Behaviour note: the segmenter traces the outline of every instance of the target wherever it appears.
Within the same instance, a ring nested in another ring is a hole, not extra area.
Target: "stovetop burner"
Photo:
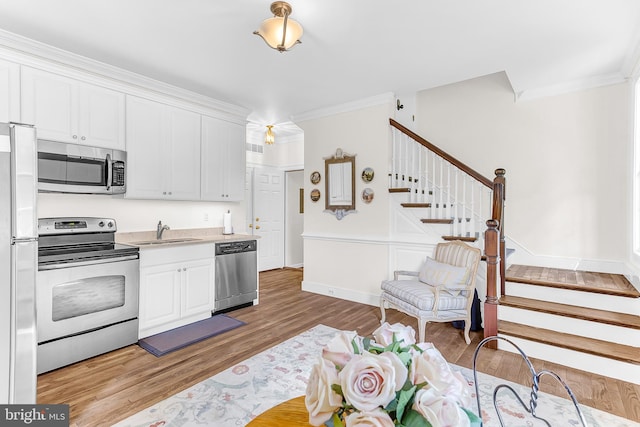
[[[38,260],[39,266],[96,260],[133,256],[138,256],[139,251],[138,247],[115,243],[114,238],[117,227],[114,219],[106,218],[76,218],[67,217],[63,218],[42,218],[38,220],[39,237],[38,252]]]

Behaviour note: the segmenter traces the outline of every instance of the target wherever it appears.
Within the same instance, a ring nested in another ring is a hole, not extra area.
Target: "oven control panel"
[[[74,217],[58,217],[56,218],[42,218],[38,219],[38,235],[45,235],[62,234],[83,233],[108,232],[116,232],[117,229],[115,220],[111,218]]]

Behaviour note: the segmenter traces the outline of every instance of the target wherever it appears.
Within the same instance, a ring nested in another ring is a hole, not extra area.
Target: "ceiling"
[[[0,28],[50,45],[246,108],[250,111],[249,121],[259,126],[275,123],[290,126],[291,116],[387,93],[406,94],[505,70],[517,97],[533,96],[622,81],[630,74],[637,60],[640,37],[640,0],[413,0],[289,0],[293,8],[292,17],[304,27],[303,43],[283,54],[271,49],[259,37],[251,33],[270,15],[269,0],[3,0],[0,4]]]

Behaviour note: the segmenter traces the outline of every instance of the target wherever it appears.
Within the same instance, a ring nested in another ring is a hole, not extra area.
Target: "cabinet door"
[[[79,91],[79,132],[81,143],[108,148],[125,150],[125,94],[94,85],[82,84]]]
[[[162,199],[166,197],[167,168],[166,164],[167,150],[167,139],[165,134],[164,105],[151,101],[127,95],[126,108],[127,170],[127,198]]]
[[[200,200],[200,156],[201,134],[200,115],[195,113],[177,108],[166,106],[165,110],[167,129],[166,133],[169,139],[169,151],[165,152],[169,173],[170,180],[167,186],[167,198],[174,200]]]
[[[183,264],[182,317],[196,315],[202,313],[211,313],[214,305],[214,296],[213,292],[214,276],[214,258],[189,262]]]
[[[139,329],[142,336],[146,335],[142,332],[147,329],[180,319],[181,315],[180,299],[181,295],[181,267],[176,264],[170,264],[161,266],[143,268],[140,272],[140,292]]]
[[[242,125],[204,116],[202,116],[202,156],[201,160],[202,178],[202,200],[217,201],[238,201],[243,199],[245,183],[245,131]]]
[[[13,63],[4,61],[0,61],[0,122],[21,122],[20,117],[20,65]]]
[[[22,67],[21,77],[22,99],[22,120],[26,123],[36,125],[39,138],[67,142],[78,143],[78,125],[76,112],[77,108],[77,84],[74,80],[54,74],[27,67]]]

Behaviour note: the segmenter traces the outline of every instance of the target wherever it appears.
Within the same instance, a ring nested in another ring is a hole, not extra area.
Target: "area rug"
[[[138,343],[138,345],[157,357],[159,357],[208,338],[212,337],[231,330],[246,324],[246,323],[223,314],[219,314],[206,319],[141,339]]]
[[[322,348],[335,334],[337,330],[323,325],[319,325],[241,362],[218,374],[144,410],[116,424],[117,427],[154,427],[203,426],[230,427],[244,426],[259,414],[280,403],[304,394],[307,380],[313,366],[319,357]],[[581,426],[575,415],[570,401],[540,392],[538,413],[548,419],[553,426]],[[480,395],[485,427],[499,426],[498,418],[491,402],[493,390],[497,384],[508,383],[526,399],[531,390],[526,387],[479,373]],[[543,425],[530,417],[516,402],[514,398],[507,395],[499,398],[498,403],[505,416],[505,424],[511,427],[527,427]],[[638,423],[581,405],[589,427],[640,427]],[[473,388],[473,374],[471,370],[453,365],[454,369],[460,371]]]

